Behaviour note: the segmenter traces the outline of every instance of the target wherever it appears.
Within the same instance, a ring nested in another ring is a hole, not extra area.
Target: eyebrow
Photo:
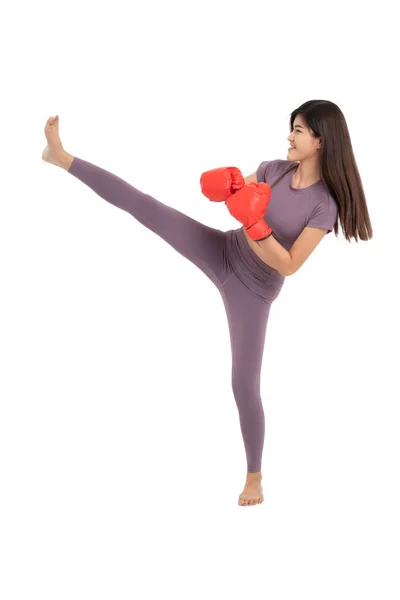
[[[294,127],[298,127],[305,128],[303,126],[296,124],[298,125],[294,125]]]

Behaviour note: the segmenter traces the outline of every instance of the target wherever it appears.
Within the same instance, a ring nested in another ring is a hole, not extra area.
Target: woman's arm
[[[252,182],[257,183],[258,183],[256,175],[256,172],[244,178],[245,184],[246,185]]]

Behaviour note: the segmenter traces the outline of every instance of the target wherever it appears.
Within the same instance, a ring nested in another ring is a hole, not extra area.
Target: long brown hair
[[[362,183],[354,155],[347,125],[343,114],[339,107],[332,102],[324,100],[310,100],[301,105],[290,114],[290,131],[291,133],[296,115],[301,115],[310,130],[312,136],[321,138],[320,160],[321,176],[327,188],[338,204],[338,217],[334,226],[334,234],[338,236],[338,221],[340,221],[345,238],[349,242],[353,237],[357,243],[359,238],[365,242],[373,237],[373,233]]]

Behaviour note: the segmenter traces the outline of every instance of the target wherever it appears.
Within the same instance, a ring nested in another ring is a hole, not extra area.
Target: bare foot
[[[245,485],[242,493],[240,494],[238,504],[242,506],[250,506],[260,504],[264,501],[263,490],[261,483],[262,477],[261,471],[257,473],[247,473],[247,477]]]
[[[70,166],[74,157],[66,152],[65,151],[62,145],[59,134],[59,115],[55,117],[50,117],[47,121],[44,131],[47,141],[47,145],[42,154],[42,159],[46,162],[57,165],[67,170]]]

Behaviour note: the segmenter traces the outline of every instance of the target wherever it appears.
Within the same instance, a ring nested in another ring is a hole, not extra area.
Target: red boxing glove
[[[272,234],[272,230],[265,221],[264,217],[271,195],[272,191],[268,184],[262,182],[258,183],[252,182],[243,187],[233,195],[226,200],[226,204],[231,215],[245,226],[247,232],[254,241],[261,241],[268,238]]]
[[[226,199],[244,186],[245,182],[241,171],[235,167],[223,167],[207,171],[202,174],[200,180],[201,190],[204,195],[214,202],[219,202],[226,201]]]

